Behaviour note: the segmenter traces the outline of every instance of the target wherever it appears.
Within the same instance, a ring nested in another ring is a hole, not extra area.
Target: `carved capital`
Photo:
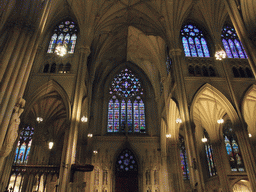
[[[90,49],[90,47],[88,46],[81,46],[77,49],[79,49],[79,53],[84,53],[86,56],[87,58],[91,52]]]
[[[170,55],[177,56],[175,55],[180,56],[182,54],[182,50],[180,49],[171,49],[169,52]]]

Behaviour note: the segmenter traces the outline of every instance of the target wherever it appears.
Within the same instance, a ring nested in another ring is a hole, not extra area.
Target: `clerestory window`
[[[227,25],[223,27],[221,36],[223,45],[224,47],[228,58],[240,58],[244,59],[247,58],[246,52],[245,51],[242,45],[242,44],[239,39],[234,28],[228,25]]]
[[[145,108],[142,96],[143,96],[143,90],[142,85],[140,81],[132,72],[132,71],[126,68],[119,73],[113,80],[109,89],[109,94],[110,98],[108,104],[108,119],[107,132],[114,132],[145,133],[146,129],[145,124]]]
[[[68,20],[67,20],[59,23],[55,28],[52,36],[50,41],[47,53],[54,53],[55,51],[55,49],[58,44],[63,45],[64,43],[67,47],[67,51],[69,54],[73,54],[75,49],[77,37],[78,28],[74,21]]]
[[[182,29],[181,30],[181,34],[183,47],[185,54],[186,57],[210,57],[210,55],[206,40],[202,31],[198,29],[195,25],[189,24],[188,25],[184,25]]]

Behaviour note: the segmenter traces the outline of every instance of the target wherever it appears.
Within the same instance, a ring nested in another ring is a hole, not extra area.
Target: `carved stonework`
[[[20,121],[20,116],[24,110],[25,102],[25,100],[21,98],[20,98],[16,105],[15,105],[13,113],[10,121],[3,145],[0,151],[0,157],[5,157],[9,155],[12,150],[14,142],[15,142],[18,136],[18,132]]]

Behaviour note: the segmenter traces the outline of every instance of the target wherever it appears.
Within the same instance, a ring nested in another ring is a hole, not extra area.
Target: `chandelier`
[[[215,54],[216,61],[217,60],[221,60],[226,58],[226,52],[222,50],[221,51],[217,51]]]
[[[62,44],[60,43],[56,46],[55,51],[55,52],[57,55],[62,57],[67,54],[67,44],[65,42]]]

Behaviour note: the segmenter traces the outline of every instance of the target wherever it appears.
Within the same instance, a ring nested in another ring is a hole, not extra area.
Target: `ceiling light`
[[[205,136],[201,139],[203,143],[206,143],[208,140]]]
[[[53,142],[49,142],[48,145],[49,145],[49,149],[52,149],[54,144]]]
[[[171,138],[171,134],[166,134],[166,138]]]
[[[87,136],[90,138],[94,137],[92,136],[94,135],[89,133]]]

